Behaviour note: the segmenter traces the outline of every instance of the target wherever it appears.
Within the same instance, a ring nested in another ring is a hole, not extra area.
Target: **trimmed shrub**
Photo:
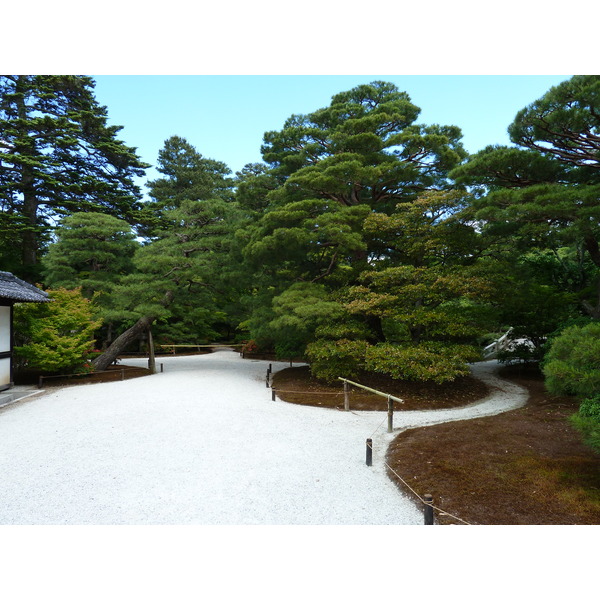
[[[600,394],[586,399],[581,404],[578,413],[571,417],[571,423],[581,432],[584,442],[598,453],[600,453]]]
[[[47,291],[54,302],[43,303],[21,304],[15,305],[15,354],[20,368],[48,373],[67,373],[86,372],[87,358],[94,345],[93,332],[101,325],[101,321],[95,319],[90,301],[81,295],[81,288],[72,290],[60,289]]]
[[[422,381],[430,381],[440,384],[470,374],[468,363],[481,359],[480,351],[473,346],[438,342],[423,342],[419,344],[401,344],[397,345],[386,343],[379,344],[368,348],[366,355],[366,368],[371,371],[387,374],[395,379]]]
[[[600,323],[594,322],[584,326],[574,326],[564,329],[552,342],[543,364],[543,370],[546,380],[546,387],[551,393],[558,394],[573,395],[581,397],[592,397],[600,394]]]
[[[365,354],[369,345],[367,341],[346,339],[336,340],[323,340],[310,343],[307,347],[306,354],[310,362],[311,373],[316,377],[328,381],[333,381],[338,377],[348,378],[364,369],[365,363]]]

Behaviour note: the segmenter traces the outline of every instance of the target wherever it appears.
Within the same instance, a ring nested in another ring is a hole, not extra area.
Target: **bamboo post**
[[[372,440],[373,439],[369,438],[366,441],[366,465],[368,466],[372,466]]]
[[[393,430],[393,411],[394,413],[393,401],[389,396],[388,398],[388,427],[387,432],[392,434]]]
[[[343,383],[344,391],[344,410],[348,412],[350,408],[349,403],[349,393],[348,384],[345,380]]]
[[[424,494],[423,498],[424,502],[424,525],[433,525],[434,523],[433,498],[431,494]]]

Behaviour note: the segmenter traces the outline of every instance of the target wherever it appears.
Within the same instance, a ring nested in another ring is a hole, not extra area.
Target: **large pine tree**
[[[114,291],[120,305],[120,318],[134,324],[115,340],[104,354],[94,361],[94,367],[99,370],[106,368],[126,346],[149,329],[157,319],[161,319],[161,326],[173,335],[181,334],[190,338],[213,334],[212,326],[220,317],[216,297],[221,291],[218,284],[228,252],[231,237],[237,226],[239,218],[236,203],[232,201],[231,180],[227,179],[230,172],[225,163],[205,158],[183,138],[175,136],[166,140],[164,149],[159,154],[159,171],[165,176],[149,184],[151,200],[144,210],[154,218],[148,221],[150,242],[137,250],[134,259],[137,272],[123,280],[123,284]]]
[[[107,108],[99,105],[94,96],[94,80],[85,76],[28,75],[0,76],[0,231],[3,262],[28,280],[38,277],[37,264],[41,247],[54,219],[63,215],[81,211],[105,212],[134,223],[140,209],[141,191],[134,183],[133,176],[142,176],[148,166],[140,161],[135,150],[116,138],[121,127],[107,124]]]

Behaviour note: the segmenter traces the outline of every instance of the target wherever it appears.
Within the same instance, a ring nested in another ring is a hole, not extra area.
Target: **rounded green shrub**
[[[600,394],[584,399],[582,402],[577,413],[571,417],[571,423],[579,430],[582,435],[584,443],[585,443],[600,454]]]
[[[543,364],[546,386],[550,393],[572,395],[583,397],[592,397],[600,394],[600,322],[594,322],[584,326],[574,326],[566,328],[552,342]]]

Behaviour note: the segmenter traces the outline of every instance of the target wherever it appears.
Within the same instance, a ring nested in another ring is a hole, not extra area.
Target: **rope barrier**
[[[382,459],[384,463],[391,472],[424,504],[428,504],[394,469],[393,469],[385,459]],[[472,525],[464,520],[443,510],[435,505],[429,504],[434,509],[438,511],[439,513],[447,516],[457,520],[467,525]]]
[[[374,434],[380,429],[384,422],[386,422],[387,418],[387,415],[381,422],[379,425],[371,435],[370,438],[373,438]]]
[[[441,514],[447,516],[467,525],[471,525],[472,524],[430,503],[427,503],[391,466],[384,458],[383,461],[386,466],[419,500],[422,504],[430,506]],[[340,395],[343,395],[344,392],[317,392],[303,391],[281,390],[272,387],[272,392],[284,392],[298,394]],[[374,434],[378,431],[387,419],[387,415],[371,435],[370,438],[373,438]],[[368,392],[377,394],[377,392],[373,390],[367,389]],[[392,399],[403,402],[404,401],[391,396]],[[384,395],[380,391],[378,395]],[[351,394],[354,390],[350,390]]]

